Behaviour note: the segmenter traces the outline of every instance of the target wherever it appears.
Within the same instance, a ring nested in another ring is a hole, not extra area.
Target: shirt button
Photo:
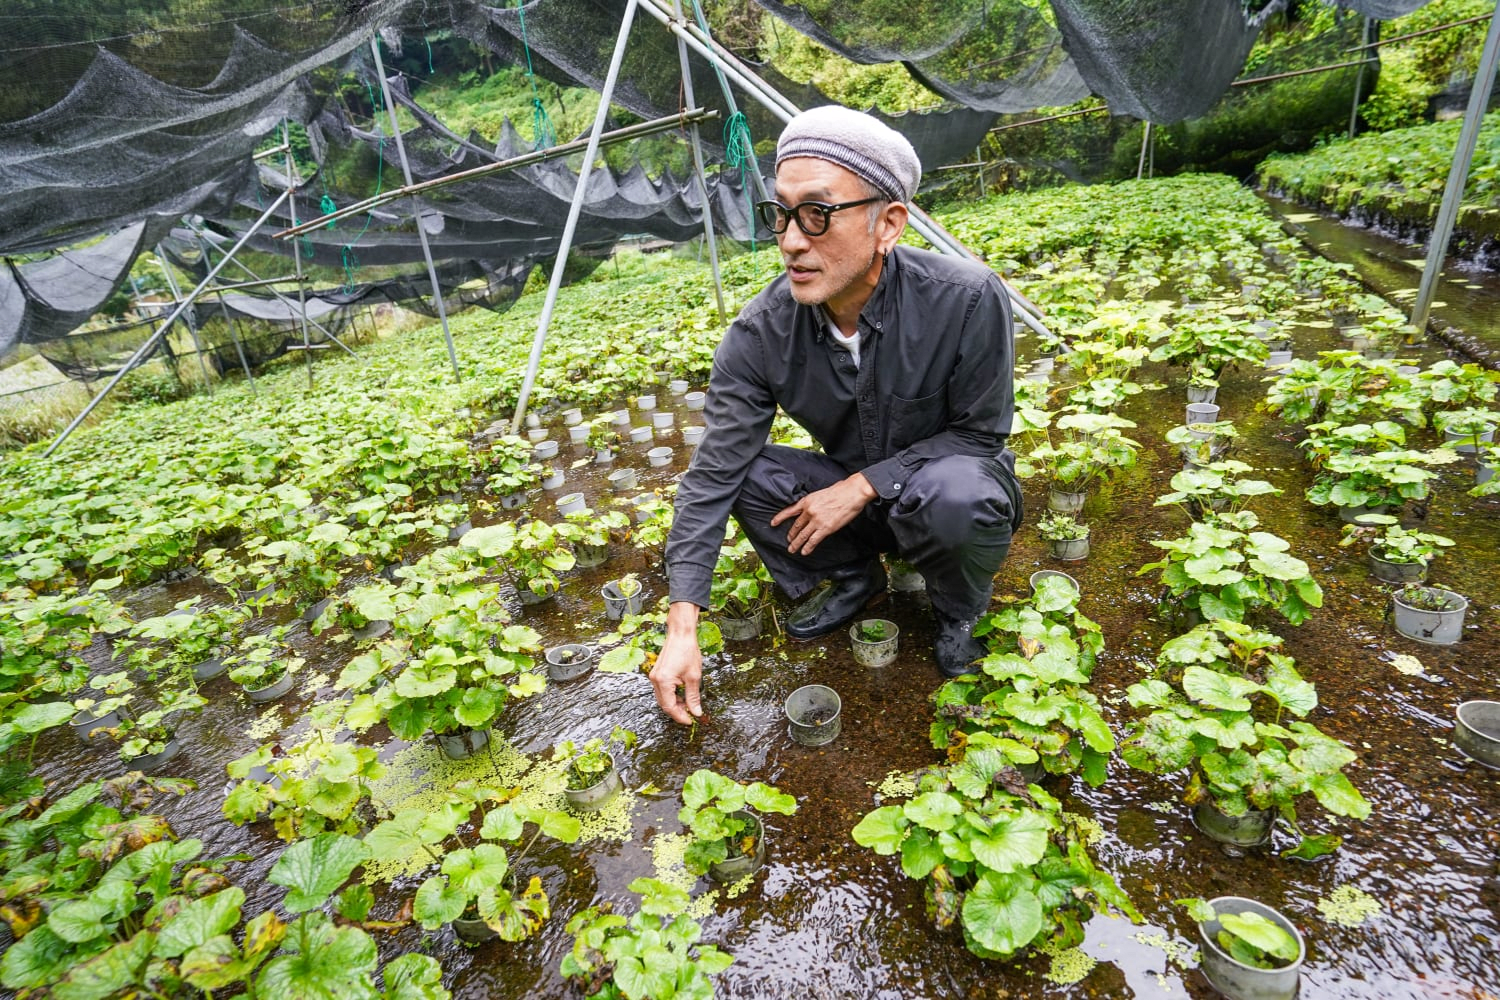
[[[899,482],[892,485],[893,492],[898,492],[901,490],[902,486]]]

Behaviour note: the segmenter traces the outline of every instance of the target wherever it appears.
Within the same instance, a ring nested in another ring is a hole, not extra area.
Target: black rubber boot
[[[795,608],[789,617],[785,630],[790,637],[797,640],[808,640],[832,633],[854,620],[868,604],[885,593],[888,579],[878,557],[866,564],[835,570],[829,577],[831,584]]]
[[[955,619],[934,609],[937,631],[934,649],[937,666],[945,677],[952,678],[979,671],[973,664],[987,655],[988,650],[985,644],[972,636],[972,630],[978,620],[978,615],[969,618]]]

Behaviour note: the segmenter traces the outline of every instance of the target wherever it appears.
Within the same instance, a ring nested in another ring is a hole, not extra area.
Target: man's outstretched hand
[[[685,726],[693,725],[701,715],[700,690],[702,671],[702,656],[697,637],[698,606],[689,602],[675,602],[670,605],[663,648],[649,674],[658,706],[674,721]]]
[[[810,555],[822,541],[848,524],[876,497],[877,493],[861,473],[855,474],[831,486],[811,493],[781,511],[769,523],[774,527],[791,518],[795,518],[788,532],[788,551],[794,554]]]

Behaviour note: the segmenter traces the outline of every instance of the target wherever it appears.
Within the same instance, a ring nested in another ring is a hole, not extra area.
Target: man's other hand
[[[822,541],[851,522],[878,494],[861,473],[855,474],[831,486],[811,493],[779,512],[769,523],[774,527],[791,518],[795,518],[788,532],[788,551],[794,554],[810,555]]]

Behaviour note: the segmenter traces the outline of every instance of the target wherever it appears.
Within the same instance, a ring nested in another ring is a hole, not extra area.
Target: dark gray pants
[[[986,609],[994,577],[1009,550],[1012,534],[1022,521],[1022,502],[1010,451],[997,458],[949,456],[928,463],[906,480],[899,500],[872,502],[852,523],[821,542],[811,555],[790,554],[787,538],[793,519],[772,528],[770,518],[804,496],[848,477],[850,472],[823,454],[770,444],[754,460],[732,510],[735,517],[777,583],[794,600],[800,599],[837,569],[864,565],[881,552],[894,552],[922,572],[934,610],[956,619],[970,618]]]

